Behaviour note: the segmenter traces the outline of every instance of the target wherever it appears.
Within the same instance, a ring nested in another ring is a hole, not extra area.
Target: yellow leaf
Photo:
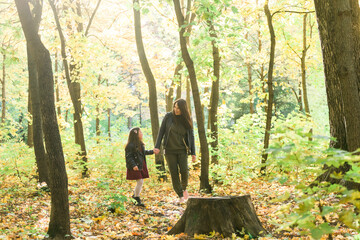
[[[105,216],[99,216],[101,217],[93,218],[93,221],[98,222],[100,222],[105,219]]]
[[[210,237],[214,237],[216,233],[215,231],[214,231],[210,233],[209,236]]]
[[[334,172],[330,175],[335,178],[340,179],[344,176],[343,175],[341,172],[337,173],[338,172]]]
[[[341,213],[339,217],[340,221],[341,221],[347,226],[351,228],[354,228],[355,227],[353,223],[354,217],[352,212],[350,211],[343,211],[345,212]]]
[[[116,208],[115,211],[115,213],[120,214],[124,213],[125,211],[119,208]]]
[[[203,240],[207,239],[207,235],[201,234],[194,234],[194,239],[198,239]]]
[[[173,236],[169,235],[171,236],[166,236],[165,235],[164,240],[176,240],[177,238]]]
[[[351,196],[353,200],[355,200],[360,199],[360,192],[358,191],[356,191],[352,193]]]

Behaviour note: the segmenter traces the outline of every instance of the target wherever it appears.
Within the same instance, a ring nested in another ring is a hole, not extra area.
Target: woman
[[[125,148],[127,175],[126,180],[136,180],[137,182],[136,186],[134,190],[132,198],[136,200],[136,206],[145,206],[141,201],[140,197],[140,193],[142,189],[143,183],[143,178],[149,178],[145,155],[150,155],[154,153],[153,150],[145,150],[145,146],[143,142],[143,135],[140,128],[136,127],[131,129],[129,133],[128,142]]]
[[[173,105],[173,111],[166,114],[162,122],[153,153],[158,154],[162,140],[165,151],[165,156],[170,172],[174,191],[176,192],[179,197],[181,203],[188,199],[188,193],[186,189],[188,184],[188,168],[187,155],[191,153],[193,163],[196,159],[193,129],[192,123],[185,99],[177,99]],[[179,170],[180,170],[181,180],[180,182]]]

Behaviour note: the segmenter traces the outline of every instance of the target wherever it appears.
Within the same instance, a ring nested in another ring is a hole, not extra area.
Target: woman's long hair
[[[144,145],[144,144],[141,139],[140,141],[139,134],[140,128],[138,127],[133,127],[129,132],[128,141],[125,148],[126,148],[130,145],[128,144],[133,144],[138,151],[141,151],[142,145]]]
[[[184,125],[186,129],[192,129],[193,127],[192,122],[189,111],[187,105],[186,100],[180,98],[173,102],[173,108],[177,103],[179,110],[180,108],[181,114],[179,117],[179,119],[183,125]],[[175,117],[176,120],[177,118],[173,109],[173,113]]]

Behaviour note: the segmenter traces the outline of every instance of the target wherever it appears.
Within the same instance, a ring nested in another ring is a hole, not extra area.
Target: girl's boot
[[[140,197],[135,197],[133,194],[132,198],[136,200],[136,201],[135,205],[138,206],[145,207],[145,206],[141,201]]]

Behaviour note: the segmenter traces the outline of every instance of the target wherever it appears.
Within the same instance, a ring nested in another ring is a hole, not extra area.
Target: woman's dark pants
[[[188,184],[188,164],[187,159],[188,157],[186,153],[170,154],[172,153],[168,154],[165,154],[165,156],[169,169],[171,176],[173,188],[179,197],[183,197],[183,191],[187,189],[186,188]],[[181,179],[180,181],[179,170],[180,171]]]

